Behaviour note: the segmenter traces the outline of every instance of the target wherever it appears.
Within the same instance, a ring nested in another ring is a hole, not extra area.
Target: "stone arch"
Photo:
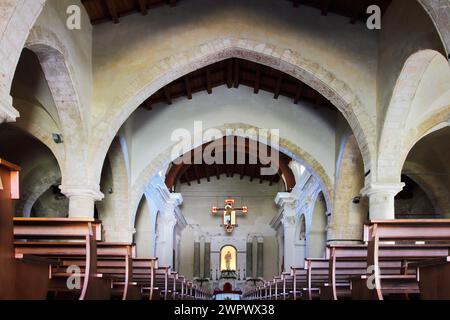
[[[430,17],[438,32],[446,50],[447,58],[450,59],[450,3],[446,0],[417,0],[422,5],[424,9]]]
[[[72,184],[85,185],[86,176],[78,173],[83,172],[88,172],[86,163],[87,155],[86,145],[89,132],[85,111],[81,105],[74,81],[73,72],[72,68],[68,62],[69,53],[53,32],[44,29],[40,27],[35,27],[31,31],[25,47],[32,51],[37,55],[55,103],[60,121],[64,140],[64,144],[66,151],[66,174],[72,172],[70,182]],[[63,174],[63,180],[67,179]]]
[[[421,83],[424,74],[433,60],[442,55],[438,52],[433,50],[421,50],[410,56],[405,63],[396,83],[393,94],[382,125],[378,147],[378,154],[376,180],[380,182],[385,182],[394,183],[399,182],[400,178],[401,168],[403,161],[399,161],[399,155],[405,154],[405,144],[408,116],[411,110],[418,88]]]
[[[148,68],[143,68],[142,72],[136,75],[128,87],[113,100],[123,107],[109,118],[102,119],[99,127],[106,128],[104,132],[93,145],[92,154],[95,174],[94,181],[98,180],[99,168],[106,154],[109,143],[123,124],[140,104],[155,92],[169,83],[191,72],[216,62],[231,58],[239,58],[259,63],[284,72],[300,80],[320,93],[338,108],[345,117],[357,138],[363,156],[366,171],[371,170],[375,147],[376,128],[363,106],[362,102],[348,85],[318,63],[303,57],[300,53],[287,49],[280,48],[268,43],[262,43],[247,39],[221,38],[166,58]],[[131,92],[137,93],[130,98],[127,94]]]
[[[105,233],[105,237],[107,241],[117,242],[124,241],[130,241],[132,238],[129,225],[129,183],[128,172],[122,147],[118,137],[113,140],[106,159],[103,170],[108,172],[104,175],[107,181],[102,181],[102,191],[105,195],[103,201],[97,204],[100,214],[99,218],[102,220]]]
[[[13,0],[11,1],[1,1],[0,6],[0,48],[3,48],[0,52],[0,64],[3,66],[0,69],[0,123],[5,120],[11,122],[15,121],[19,114],[12,106],[12,99],[9,93],[10,91],[15,69],[19,60],[21,52],[30,30],[40,14],[45,4],[46,0]]]
[[[58,167],[55,167],[55,162],[46,162],[33,169],[24,179],[29,183],[23,183],[25,187],[22,191],[21,199],[16,206],[15,211],[17,216],[30,217],[33,206],[40,196],[46,192],[50,188],[55,185],[59,185],[61,181],[61,173]]]
[[[290,141],[279,136],[279,144],[276,146],[270,144],[270,138],[261,136],[256,136],[251,138],[264,143],[268,143],[270,147],[284,153],[307,168],[310,172],[316,176],[321,188],[324,192],[327,207],[332,213],[333,203],[331,196],[333,190],[331,180],[320,163],[309,154]],[[143,194],[146,187],[152,177],[156,176],[161,169],[166,167],[171,162],[175,160],[172,153],[173,148],[178,146],[175,144],[166,149],[166,151],[157,156],[140,174],[133,185],[131,191],[131,212],[135,212],[138,204],[137,202]],[[239,132],[235,129],[253,130],[258,133],[258,128],[245,124],[238,123],[234,124],[225,124],[218,129],[226,136],[227,129],[231,129],[234,136],[239,136]],[[200,147],[196,145],[191,147],[195,148]],[[201,143],[206,143],[211,141],[204,141]],[[265,142],[260,140],[266,139]]]
[[[309,218],[309,222],[307,226],[306,241],[306,245],[307,257],[319,258],[323,257],[323,256],[327,240],[327,228],[328,220],[326,202],[323,207],[318,207],[318,204],[323,200],[325,203],[325,195],[323,191],[319,189],[312,195],[311,200],[311,215]],[[320,241],[318,247],[314,248],[312,246],[316,241]],[[318,228],[322,229],[323,226],[323,230],[319,230]]]
[[[361,189],[363,189],[365,181],[362,157],[360,153],[354,136],[350,134],[345,136],[342,143],[339,158],[337,163],[334,193],[334,214],[332,215],[329,227],[329,240],[344,240],[348,241],[361,240],[363,224],[367,218],[368,208],[368,202],[360,196]]]
[[[422,190],[426,195],[432,204],[434,208],[436,214],[444,214],[448,212],[450,203],[450,197],[447,193],[439,192],[439,189],[444,190],[448,187],[442,184],[442,182],[432,176],[426,176],[414,175],[414,173],[421,172],[425,172],[425,169],[419,164],[407,161],[403,167],[403,173],[416,183]]]
[[[40,141],[48,147],[55,157],[62,172],[64,167],[65,155],[64,147],[60,144],[56,144],[52,139],[52,133],[59,132],[59,127],[46,111],[30,102],[16,98],[14,100],[14,106],[21,112],[21,117],[14,123],[12,125],[28,133]]]

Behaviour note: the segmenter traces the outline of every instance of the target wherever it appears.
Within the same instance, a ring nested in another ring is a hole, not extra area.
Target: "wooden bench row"
[[[326,257],[321,259],[305,259],[305,268],[292,268],[291,272],[283,274],[246,293],[244,297],[248,299],[268,299],[272,300],[285,299],[304,299],[308,300],[317,299],[333,300],[344,299],[419,299],[450,299],[450,220],[396,220],[392,221],[371,221],[365,224],[364,231],[364,241],[360,244],[351,245],[337,244],[327,246]]]
[[[43,299],[50,297],[54,299],[72,299],[77,298],[83,300],[92,299],[96,300],[109,299],[137,300],[144,299],[156,300],[161,299],[207,299],[209,294],[201,288],[174,272],[168,267],[158,266],[157,258],[136,258],[135,245],[124,243],[101,242],[101,223],[93,219],[27,218],[14,218],[14,239],[15,257],[17,261],[30,262],[44,266],[41,270],[39,277],[40,288],[33,286],[31,293],[27,291],[26,275],[19,275],[16,280],[18,284],[23,283],[23,288],[18,291],[27,292],[24,298]]]

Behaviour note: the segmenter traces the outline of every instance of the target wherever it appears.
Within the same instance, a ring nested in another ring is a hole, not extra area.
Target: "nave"
[[[334,0],[323,1],[235,0],[0,0],[0,300],[237,300],[259,302],[294,300],[417,300],[450,299],[450,147],[450,3],[446,0]]]

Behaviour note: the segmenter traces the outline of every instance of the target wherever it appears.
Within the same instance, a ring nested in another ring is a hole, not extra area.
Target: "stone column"
[[[253,237],[251,236],[247,238],[246,253],[246,277],[248,278],[252,278],[253,276]]]
[[[164,211],[158,219],[161,219],[161,223],[159,223],[158,235],[157,236],[158,241],[156,245],[156,253],[159,265],[167,267],[168,266],[175,268],[177,266],[173,266],[174,258],[173,254],[176,247],[175,238],[175,228],[177,225],[179,231],[183,230],[186,225],[186,222],[179,209],[182,202],[182,198],[181,194],[174,194],[169,194],[165,201],[165,206]]]
[[[200,242],[196,241],[195,243],[194,241],[194,270],[193,274],[194,278],[200,278]]]
[[[204,269],[203,274],[204,272],[204,278],[211,278],[211,265],[210,261],[211,253],[211,243],[209,242],[205,242],[204,245]]]
[[[264,255],[264,237],[260,236],[257,239],[257,272],[256,276],[262,278],[264,275],[264,270],[263,266],[264,258],[263,253]]]
[[[404,187],[404,183],[372,183],[365,187],[361,192],[363,196],[369,196],[369,218],[372,220],[378,219],[385,220],[395,220],[395,205],[394,201],[395,197]]]
[[[101,201],[105,196],[100,192],[99,187],[83,186],[73,186],[61,185],[60,188],[61,192],[67,197],[69,198],[69,214],[68,212],[70,218],[90,218],[94,217],[94,206],[96,201]]]
[[[302,259],[304,261],[304,252],[299,252],[296,246],[297,242],[297,229],[299,222],[297,211],[298,207],[297,194],[282,192],[277,194],[275,201],[279,208],[279,214],[272,222],[272,227],[278,230],[282,226],[283,238],[283,245],[284,267],[283,271],[288,272],[290,271],[291,267],[300,267]]]

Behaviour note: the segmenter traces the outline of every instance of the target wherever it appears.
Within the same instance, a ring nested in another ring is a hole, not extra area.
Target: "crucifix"
[[[225,206],[222,208],[214,207],[213,206],[211,211],[213,215],[215,215],[220,211],[224,212],[223,213],[223,222],[222,226],[224,226],[226,232],[228,233],[232,233],[234,229],[234,228],[238,226],[236,222],[236,212],[242,212],[245,216],[248,212],[248,208],[247,206],[239,207],[233,207],[235,200],[233,199],[226,199],[225,202]]]

